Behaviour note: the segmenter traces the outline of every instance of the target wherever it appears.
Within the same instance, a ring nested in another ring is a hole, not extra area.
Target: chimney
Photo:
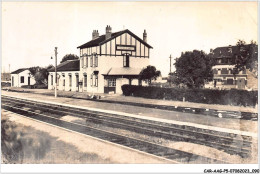
[[[146,30],[144,30],[143,37],[143,41],[146,42],[147,42],[147,35]]]
[[[106,31],[106,39],[107,39],[111,38],[112,28],[108,25],[107,24]]]
[[[99,37],[99,35],[98,30],[93,30],[92,35],[92,40],[94,40]]]

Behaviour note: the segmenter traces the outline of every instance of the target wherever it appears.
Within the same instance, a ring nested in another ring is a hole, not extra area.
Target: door
[[[14,86],[14,77],[12,75],[12,86]]]
[[[28,85],[30,85],[30,77],[28,77]]]
[[[240,78],[239,80],[238,78],[238,83],[237,86],[238,84],[238,89],[244,89],[245,87],[245,79],[244,78]]]

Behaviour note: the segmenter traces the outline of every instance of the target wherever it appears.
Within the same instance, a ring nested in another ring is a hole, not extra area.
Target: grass
[[[59,140],[55,137],[50,136],[49,134],[21,124],[14,123],[13,121],[10,121],[3,111],[2,113],[1,121],[2,137],[1,135],[2,154],[2,159],[1,163],[8,164],[63,164],[67,163],[72,164],[84,164],[89,163],[93,164],[100,163],[113,163],[108,159],[104,159],[97,155],[93,153],[83,153],[76,149],[78,148]]]

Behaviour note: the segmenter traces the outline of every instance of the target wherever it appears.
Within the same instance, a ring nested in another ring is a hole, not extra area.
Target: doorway
[[[30,77],[28,77],[28,85],[30,85]]]

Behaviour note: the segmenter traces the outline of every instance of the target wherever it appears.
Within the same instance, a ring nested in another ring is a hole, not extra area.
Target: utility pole
[[[172,71],[171,70],[172,62],[171,64],[172,60],[171,54],[169,58],[170,58],[170,75]]]
[[[55,98],[57,98],[57,57],[58,51],[57,53],[57,48],[56,46],[54,52],[55,50]]]

